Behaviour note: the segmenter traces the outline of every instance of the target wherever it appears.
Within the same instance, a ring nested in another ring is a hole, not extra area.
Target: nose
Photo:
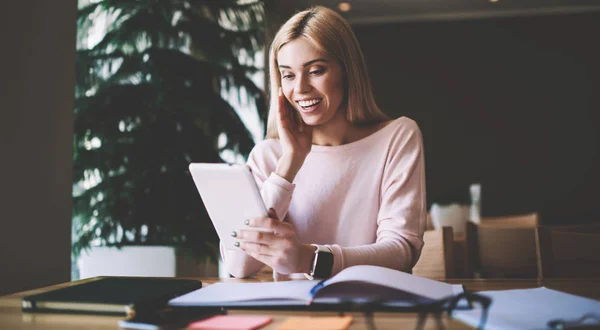
[[[296,93],[305,93],[309,92],[311,87],[308,78],[304,75],[299,75],[296,81],[295,89]]]

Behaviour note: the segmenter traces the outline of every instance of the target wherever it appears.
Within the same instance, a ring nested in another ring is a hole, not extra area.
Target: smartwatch
[[[314,253],[309,272],[304,274],[308,279],[312,280],[315,278],[320,278],[325,279],[330,277],[333,265],[333,253],[327,247],[314,244],[310,244],[316,248],[315,253]]]

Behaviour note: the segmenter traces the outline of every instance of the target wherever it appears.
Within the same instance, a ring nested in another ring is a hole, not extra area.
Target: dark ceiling
[[[600,11],[600,0],[580,0],[576,1],[554,0],[498,0],[494,2],[486,0],[361,0],[346,0],[352,7],[350,11],[343,14],[352,24],[372,24],[390,22],[438,20],[450,20],[510,16],[537,15],[594,11]],[[331,0],[288,0],[294,2],[294,7],[302,9],[317,5],[321,5],[336,9],[341,1]]]

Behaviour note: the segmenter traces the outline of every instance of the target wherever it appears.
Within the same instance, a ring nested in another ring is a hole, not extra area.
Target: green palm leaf
[[[74,255],[95,244],[119,247],[132,244],[150,244],[169,245],[190,251],[197,257],[208,256],[215,259],[218,239],[187,169],[190,162],[222,162],[219,152],[229,149],[247,157],[254,144],[252,135],[234,109],[222,96],[222,89],[237,91],[238,103],[253,104],[264,124],[267,112],[264,92],[249,77],[261,70],[262,63],[254,63],[254,55],[264,47],[262,2],[240,4],[236,1],[196,0],[103,0],[80,8],[77,24],[79,28],[76,70],[73,182]],[[100,19],[107,19],[108,26],[102,38],[90,50],[82,44]],[[226,137],[226,143],[220,143],[221,135]]]

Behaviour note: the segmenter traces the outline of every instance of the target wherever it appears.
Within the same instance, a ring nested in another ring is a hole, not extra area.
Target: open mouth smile
[[[306,113],[314,111],[317,107],[322,101],[322,99],[320,98],[314,98],[316,99],[307,100],[297,101],[298,105],[301,107],[301,111]]]

